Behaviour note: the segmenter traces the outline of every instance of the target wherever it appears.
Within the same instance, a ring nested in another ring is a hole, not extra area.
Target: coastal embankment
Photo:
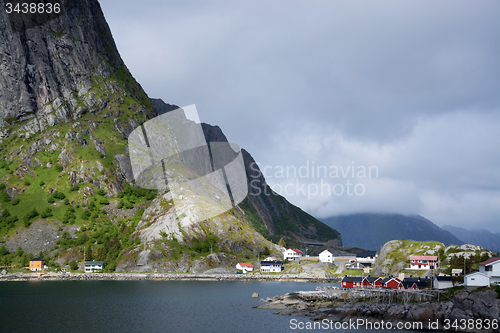
[[[323,277],[307,273],[293,274],[269,274],[246,274],[200,273],[139,273],[67,273],[63,274],[59,273],[24,273],[13,273],[0,275],[0,281],[36,281],[65,280],[160,280],[169,281],[178,280],[211,281],[279,281],[302,282],[339,282],[341,278],[337,277]]]

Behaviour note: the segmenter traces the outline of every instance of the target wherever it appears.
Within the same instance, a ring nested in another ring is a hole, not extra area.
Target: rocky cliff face
[[[84,0],[78,1],[62,0],[61,5],[61,13],[44,20],[38,16],[40,23],[36,24],[37,15],[7,14],[5,10],[0,11],[0,128],[4,128],[3,136],[14,134],[29,136],[55,125],[77,119],[86,113],[96,113],[106,108],[111,101],[120,102],[129,94],[137,99],[147,101],[139,85],[134,81],[119,55],[110,31],[97,0]],[[10,124],[17,124],[10,134],[5,128]],[[141,108],[139,112],[146,113],[146,108]]]
[[[239,206],[243,211],[247,220],[251,222],[253,227],[263,235],[276,243],[283,237],[286,241],[321,244],[332,247],[342,247],[342,241],[341,234],[290,203],[283,197],[273,192],[266,182],[258,166],[250,154],[242,148],[245,169],[247,176],[248,196]],[[220,127],[203,123],[202,128],[207,142],[229,142]],[[159,114],[175,110],[178,106],[167,104],[159,99],[151,99]]]

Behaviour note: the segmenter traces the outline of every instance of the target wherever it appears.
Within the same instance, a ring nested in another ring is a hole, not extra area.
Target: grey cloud
[[[135,1],[100,0],[102,7],[126,64],[149,95],[181,106],[196,103],[202,121],[221,126],[229,140],[247,149],[263,166],[292,165],[300,166],[308,160],[325,165],[346,165],[353,162],[379,166],[381,177],[370,182],[369,192],[362,198],[309,198],[302,196],[290,196],[291,201],[319,216],[356,211],[375,211],[420,213],[437,223],[461,225],[486,223],[493,230],[500,231],[494,222],[500,215],[499,201],[500,173],[500,70],[500,3],[492,1],[367,1],[363,2],[315,1],[203,1],[142,1],[139,7]]]

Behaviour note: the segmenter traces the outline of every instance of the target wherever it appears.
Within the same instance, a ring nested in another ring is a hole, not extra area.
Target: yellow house
[[[32,271],[40,271],[44,269],[48,268],[48,267],[45,260],[38,257],[34,258],[35,259],[30,260],[29,269]]]

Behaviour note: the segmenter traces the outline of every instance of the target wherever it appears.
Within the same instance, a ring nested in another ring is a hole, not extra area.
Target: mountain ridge
[[[446,225],[441,228],[449,232],[468,243],[475,244],[488,249],[496,252],[500,252],[500,235],[492,233],[484,229],[476,230],[471,230],[450,225]]]
[[[376,213],[361,213],[359,214],[343,215],[322,219],[324,223],[339,231],[342,235],[345,246],[348,246],[378,250],[387,242],[396,239],[405,239],[419,241],[438,241],[448,245],[460,245],[465,243],[447,231],[443,230],[430,221],[419,215],[388,214]]]

